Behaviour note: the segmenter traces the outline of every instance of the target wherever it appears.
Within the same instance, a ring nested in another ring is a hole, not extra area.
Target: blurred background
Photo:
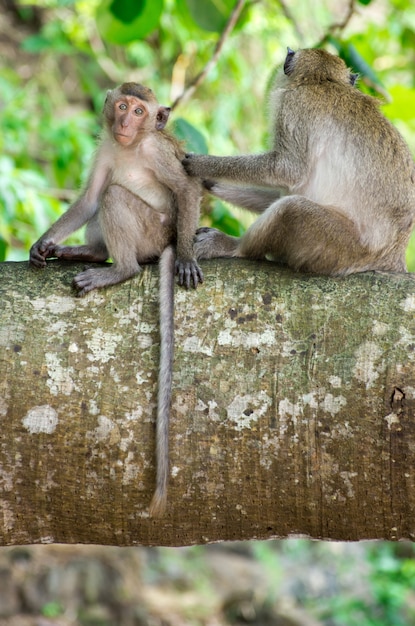
[[[163,105],[175,104],[169,126],[191,151],[230,154],[264,151],[268,146],[267,89],[276,66],[282,62],[288,48],[321,46],[342,56],[352,69],[360,73],[359,88],[380,98],[385,115],[397,126],[415,154],[415,4],[410,0],[246,0],[241,11],[235,0],[0,0],[0,260],[26,260],[31,245],[76,197],[86,177],[100,128],[100,114],[107,90],[124,81],[138,81],[152,88]],[[412,543],[363,542],[351,544],[293,540],[235,543],[184,548],[124,548],[93,546],[26,546],[0,549],[0,626],[161,626],[250,624],[284,626],[410,626],[415,624],[415,557]],[[238,236],[250,224],[250,217],[216,200],[204,201],[202,221]],[[406,253],[409,269],[415,271],[415,236]],[[235,6],[238,11],[235,27],[226,28]],[[83,233],[77,233],[71,241],[80,242]]]

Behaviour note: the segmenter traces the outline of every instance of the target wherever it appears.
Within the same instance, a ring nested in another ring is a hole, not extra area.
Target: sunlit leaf
[[[145,0],[135,0],[135,2],[131,2],[131,0],[113,0],[109,8],[114,17],[119,20],[125,23],[129,24],[142,15],[146,3]]]
[[[236,219],[228,208],[220,201],[216,200],[211,215],[212,226],[218,228],[224,232],[232,236],[242,236],[244,229],[240,222]]]
[[[389,91],[391,98],[391,102],[383,106],[382,109],[386,116],[391,120],[398,119],[405,122],[411,123],[415,122],[414,116],[415,106],[415,89],[403,86],[404,85],[394,85]]]
[[[103,39],[108,42],[123,45],[143,38],[151,33],[157,28],[163,8],[163,0],[140,0],[136,3],[131,3],[127,0],[104,0],[98,7],[96,13],[96,17],[98,28]],[[133,5],[133,9],[126,6],[131,4]]]
[[[205,139],[201,132],[183,118],[177,118],[171,126],[174,134],[179,140],[184,142],[186,151],[200,153],[206,154],[208,151],[208,147]]]
[[[180,10],[182,19],[189,23],[189,18],[200,28],[209,32],[221,32],[226,24],[236,3],[236,0],[177,0],[177,5]]]
[[[4,261],[6,257],[7,245],[6,241],[0,237],[0,262],[2,262]]]
[[[383,90],[383,84],[374,70],[361,55],[353,44],[333,38],[331,38],[330,43],[335,46],[338,51],[339,56],[355,71],[359,73],[361,77],[367,78],[371,84],[381,87]]]

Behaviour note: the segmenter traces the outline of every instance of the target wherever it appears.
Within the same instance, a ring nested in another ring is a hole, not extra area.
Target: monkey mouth
[[[120,133],[114,133],[114,135],[117,141],[121,142],[119,143],[123,143],[127,140],[130,140],[134,137],[131,135]]]

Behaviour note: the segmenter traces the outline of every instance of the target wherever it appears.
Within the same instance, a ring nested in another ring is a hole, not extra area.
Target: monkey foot
[[[195,260],[185,261],[180,260],[182,259],[177,259],[175,265],[175,270],[178,277],[178,285],[185,286],[188,290],[193,282],[193,287],[197,288],[198,284],[203,282],[204,278],[203,273],[201,269]]]
[[[238,238],[230,236],[214,228],[202,227],[197,230],[195,239],[194,248],[197,259],[207,259],[221,257],[232,257],[237,256],[236,252],[239,242]]]
[[[85,295],[92,290],[120,283],[137,274],[139,270],[127,273],[123,273],[112,267],[99,269],[95,268],[87,269],[76,275],[73,281],[73,285],[78,291],[78,296],[81,297]]]

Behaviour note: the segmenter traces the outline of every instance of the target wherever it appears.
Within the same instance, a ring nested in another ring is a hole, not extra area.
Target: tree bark
[[[222,540],[261,539],[294,535],[339,540],[415,538],[415,281],[413,275],[362,274],[340,279],[299,275],[270,263],[217,260],[203,263],[205,282],[197,291],[176,289],[176,336],[170,442],[170,478],[167,514],[158,521],[147,516],[155,481],[154,442],[159,344],[158,325],[158,275],[156,266],[148,266],[135,280],[76,299],[70,284],[80,265],[51,262],[43,272],[30,269],[27,263],[0,263],[1,305],[0,328],[0,545],[50,542],[125,545],[184,545]]]

